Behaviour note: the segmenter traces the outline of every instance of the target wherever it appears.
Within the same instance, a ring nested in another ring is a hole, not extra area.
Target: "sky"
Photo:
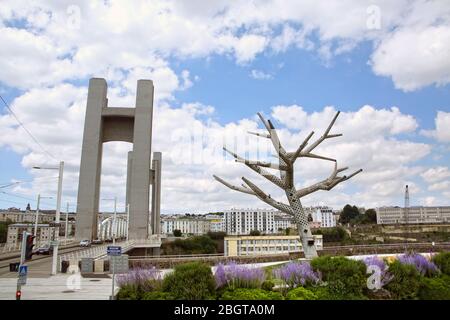
[[[56,208],[57,170],[32,170],[33,166],[54,166],[64,160],[63,204],[75,211],[88,83],[91,77],[105,78],[108,84],[108,107],[134,107],[137,79],[152,79],[155,89],[152,151],[163,152],[161,213],[204,213],[236,208],[266,208],[265,204],[254,196],[230,190],[213,179],[213,173],[238,186],[245,176],[277,200],[286,202],[283,191],[224,153],[223,145],[250,159],[273,161],[275,153],[267,139],[248,135],[247,131],[263,133],[265,129],[255,114],[260,112],[274,123],[284,148],[293,152],[313,130],[312,142],[319,138],[337,111],[342,111],[330,133],[343,133],[342,137],[325,140],[314,152],[337,160],[338,168],[348,167],[348,174],[363,168],[361,173],[328,191],[319,191],[301,198],[306,206],[325,205],[340,208],[348,203],[366,208],[404,204],[404,185],[409,184],[411,205],[450,205],[450,4],[447,0],[347,1],[277,0],[243,1],[160,0],[110,1],[42,1],[2,0],[0,7],[0,93],[17,118],[0,102],[0,208],[36,206],[37,193],[43,196],[41,209]],[[112,210],[112,198],[117,196],[119,212],[125,208],[126,158],[133,145],[122,142],[110,142],[104,144],[101,184],[100,210]],[[333,162],[300,157],[295,163],[295,186],[302,188],[329,177],[334,167]],[[34,139],[17,123],[18,118]]]

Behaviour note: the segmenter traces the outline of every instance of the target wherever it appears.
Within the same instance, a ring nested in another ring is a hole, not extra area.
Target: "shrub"
[[[435,275],[440,272],[439,271],[436,265],[431,261],[430,261],[423,256],[419,254],[413,253],[409,254],[407,254],[401,255],[398,259],[400,263],[414,266],[419,273],[424,276],[431,276]]]
[[[287,301],[288,300],[317,300],[317,296],[312,291],[302,287],[299,287],[289,291],[286,296]]]
[[[266,277],[264,270],[262,268],[239,265],[234,262],[230,262],[226,265],[219,263],[217,267],[215,274],[216,288],[222,288],[227,287],[231,289],[242,288],[260,288]]]
[[[126,273],[117,275],[117,283],[120,288],[118,295],[118,299],[128,299],[135,300],[140,299],[143,293],[161,289],[162,284],[161,271],[153,267],[151,268],[134,268],[130,270]]]
[[[130,285],[125,285],[121,286],[117,294],[117,300],[137,300],[141,299],[142,292],[139,291],[136,286]]]
[[[416,299],[418,291],[420,286],[421,280],[420,274],[414,266],[410,264],[404,264],[399,261],[395,261],[390,264],[388,271],[392,274],[392,280],[386,285],[386,289],[391,292],[394,299],[404,300],[407,299]]]
[[[419,299],[424,300],[450,300],[450,277],[446,275],[441,275],[443,276],[432,278],[423,278],[418,294]]]
[[[450,252],[441,252],[433,257],[432,261],[436,264],[441,271],[441,272],[445,274],[450,275]]]
[[[273,270],[274,277],[283,280],[290,288],[294,288],[298,286],[311,285],[315,285],[319,283],[320,279],[320,274],[314,271],[311,266],[308,262],[300,263],[294,262],[290,262],[281,267],[277,269]]]
[[[172,300],[173,298],[170,294],[170,293],[159,291],[151,291],[153,292],[148,292],[143,294],[142,296],[142,300]]]
[[[316,258],[311,261],[311,265],[315,271],[320,271],[322,275],[322,280],[326,282],[329,295],[326,299],[364,299],[363,291],[366,287],[366,265],[361,261],[351,260],[344,257],[335,257],[325,256]]]
[[[176,266],[173,272],[165,276],[163,283],[163,291],[171,294],[176,299],[196,300],[209,299],[214,298],[214,290],[215,284],[211,269],[208,265],[198,262],[193,262]]]
[[[267,291],[260,289],[239,288],[233,290],[229,289],[224,292],[220,300],[283,300],[283,296],[280,293],[271,291]]]
[[[266,280],[262,283],[261,288],[264,290],[270,291],[274,288],[275,284],[274,281],[270,280]]]

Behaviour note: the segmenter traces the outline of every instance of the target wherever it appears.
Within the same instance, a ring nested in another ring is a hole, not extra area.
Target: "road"
[[[33,254],[33,259],[26,262],[29,270],[28,273],[34,277],[46,277],[50,275],[51,271],[52,255],[39,255]],[[9,259],[0,261],[0,277],[17,277],[17,272],[9,272],[9,264],[12,263],[19,262],[20,258],[13,258]],[[76,247],[72,247],[59,250],[58,254],[63,254],[77,251],[86,249],[87,248]]]

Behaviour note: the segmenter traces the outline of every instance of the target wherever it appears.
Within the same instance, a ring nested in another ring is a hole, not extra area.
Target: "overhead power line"
[[[33,135],[24,125],[19,119],[17,116],[12,110],[8,104],[0,94],[0,97],[2,101],[8,110],[15,119],[17,122],[25,131],[32,139],[43,151],[43,152],[51,158],[55,160],[57,160],[52,154],[45,149],[42,145]]]

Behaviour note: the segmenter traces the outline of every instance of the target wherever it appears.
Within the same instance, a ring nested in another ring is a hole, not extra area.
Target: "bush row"
[[[117,299],[148,300],[175,299],[197,300],[210,299],[235,300],[312,300],[419,299],[425,300],[450,299],[450,252],[436,254],[431,261],[418,254],[406,254],[389,263],[377,257],[371,257],[361,261],[350,259],[342,256],[334,257],[326,256],[313,259],[311,263],[290,262],[278,267],[265,269],[231,263],[217,265],[213,274],[209,265],[198,262],[188,263],[176,266],[174,271],[163,277],[158,269],[135,269],[117,278],[120,289]]]

